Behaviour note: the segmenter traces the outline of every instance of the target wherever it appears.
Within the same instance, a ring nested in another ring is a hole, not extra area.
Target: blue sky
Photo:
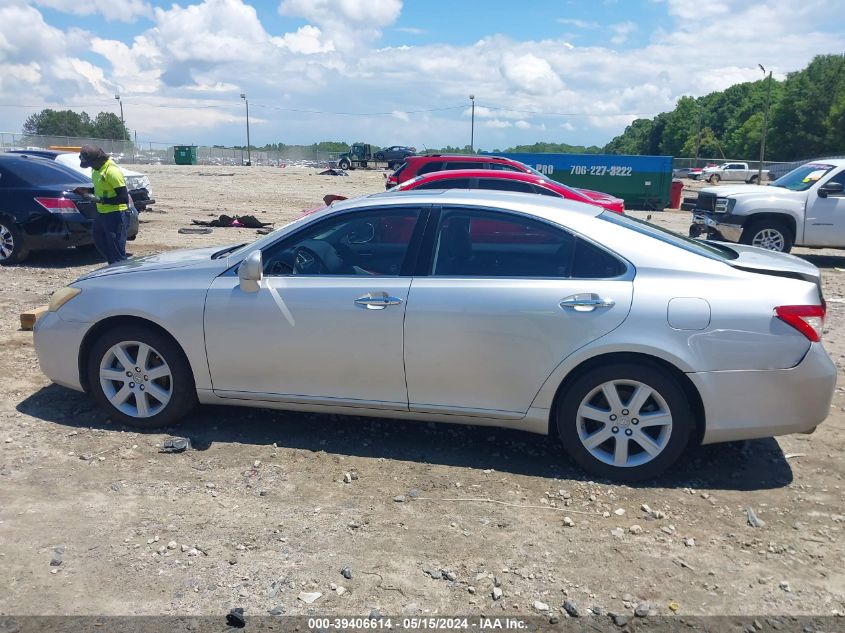
[[[503,1],[499,0],[179,0],[172,2],[137,0],[5,0],[0,5],[0,131],[18,131],[27,115],[46,107],[117,111],[114,93],[121,93],[128,127],[144,142],[243,144],[245,118],[241,91],[249,96],[253,142],[307,143],[328,139],[431,147],[468,144],[470,114],[468,94],[476,94],[475,144],[489,150],[538,140],[603,145],[635,118],[671,109],[680,96],[705,94],[738,82],[760,79],[759,62],[773,69],[778,78],[805,65],[816,54],[842,51],[845,25],[826,19],[839,0],[768,0],[764,4],[735,0],[709,0],[705,8],[688,0]]]

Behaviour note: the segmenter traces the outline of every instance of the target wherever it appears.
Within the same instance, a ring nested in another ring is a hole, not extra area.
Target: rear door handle
[[[354,300],[355,305],[371,310],[381,310],[390,305],[397,305],[402,303],[402,299],[392,296],[385,292],[371,292]]]
[[[559,304],[562,309],[570,309],[579,312],[591,312],[599,308],[612,308],[616,302],[612,299],[603,298],[596,293],[579,293],[581,294],[572,295],[563,299]]]

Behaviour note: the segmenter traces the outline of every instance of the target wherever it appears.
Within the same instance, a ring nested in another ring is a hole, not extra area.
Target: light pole
[[[123,141],[127,140],[125,136],[125,130],[126,130],[125,126],[123,109],[122,102],[121,98],[119,94],[115,94],[115,99],[119,102],[120,108],[120,115],[122,126],[122,132],[121,136]]]
[[[764,116],[761,139],[760,157],[760,161],[758,169],[757,182],[759,186],[762,182],[762,173],[765,150],[770,102],[772,76],[772,72],[770,69],[768,76],[768,80]],[[766,77],[766,70],[762,64],[757,64],[762,71],[765,79]]]
[[[475,108],[474,102],[475,96],[472,94],[470,94],[469,97],[471,101],[471,142],[470,146],[471,150],[471,153],[474,153],[474,106]]]
[[[241,93],[240,96],[245,102],[246,110],[246,120],[247,142],[247,166],[251,166],[250,134],[249,127],[249,116],[248,101],[246,93]]]

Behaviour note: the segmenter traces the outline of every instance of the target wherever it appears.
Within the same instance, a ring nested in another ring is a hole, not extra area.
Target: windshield
[[[804,191],[808,189],[835,167],[834,165],[817,163],[808,163],[795,169],[773,182],[770,186],[785,188],[794,191]]]
[[[529,165],[525,163],[519,163],[521,164],[531,173],[532,173],[545,179],[549,178],[548,177],[547,175],[543,174],[534,168]]]
[[[683,236],[675,232],[635,218],[631,216],[622,215],[618,213],[605,211],[598,216],[599,218],[625,227],[663,242],[706,257],[724,260],[735,259],[739,256],[735,251],[724,245],[711,242],[706,242]]]

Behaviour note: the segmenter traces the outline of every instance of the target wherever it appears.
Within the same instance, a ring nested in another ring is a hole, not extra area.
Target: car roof
[[[54,150],[32,149],[14,149],[6,151],[7,153],[18,154],[18,155],[23,154],[45,158],[49,158],[52,159],[62,153],[58,151]]]
[[[406,158],[406,160],[414,160],[445,159],[463,160],[477,162],[497,161],[506,162],[517,162],[512,159],[496,156],[472,154],[425,154]]]
[[[40,161],[54,165],[56,164],[54,160],[37,154],[33,154],[26,152],[2,152],[0,155],[0,160],[9,161],[14,161],[33,160]]]
[[[534,183],[542,183],[561,184],[530,172],[504,171],[496,169],[482,169],[471,169],[449,170],[430,172],[418,177],[421,180],[437,180],[449,178],[485,178],[508,179],[516,180]]]
[[[343,201],[337,201],[322,211],[318,211],[314,216],[355,208],[394,206],[413,204],[442,206],[453,205],[464,207],[493,208],[518,212],[553,221],[560,218],[561,211],[577,214],[584,217],[596,217],[605,211],[602,207],[563,198],[540,196],[530,193],[505,192],[496,190],[426,189],[422,190],[388,191]]]

